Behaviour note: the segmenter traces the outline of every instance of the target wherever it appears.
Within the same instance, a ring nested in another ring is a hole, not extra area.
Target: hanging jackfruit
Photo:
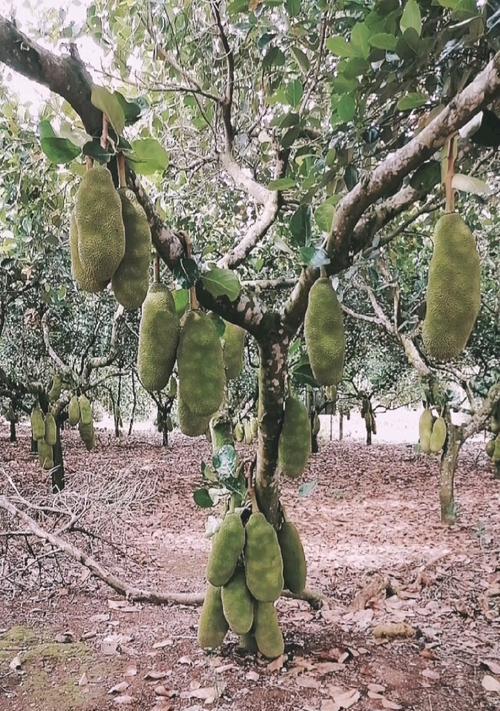
[[[71,214],[70,227],[70,243],[71,265],[72,276],[82,290],[92,293],[96,293],[104,290],[109,282],[109,279],[101,281],[95,278],[95,275],[83,266],[80,259],[78,248],[78,231],[74,209]]]
[[[221,594],[224,615],[232,631],[238,634],[245,634],[249,632],[253,623],[254,612],[253,611],[254,605],[252,597],[246,585],[245,574],[243,569],[237,569],[231,579],[222,587]]]
[[[234,428],[234,439],[238,442],[242,442],[244,438],[244,428],[241,422],[237,422]]]
[[[311,368],[315,379],[319,385],[336,385],[341,381],[343,373],[345,345],[345,339],[342,310],[335,291],[329,279],[325,277],[317,280],[310,290],[308,304],[304,321],[304,335]]]
[[[172,375],[169,380],[168,382],[167,389],[166,393],[169,398],[175,398],[177,395],[177,382],[176,377]]]
[[[45,433],[44,437],[47,444],[53,446],[56,444],[57,438],[57,427],[56,422],[54,417],[51,413],[47,413],[45,420]]]
[[[68,410],[68,418],[70,426],[74,426],[78,424],[80,420],[80,407],[77,395],[73,395],[69,403]]]
[[[125,309],[130,310],[139,308],[145,300],[148,291],[149,281],[149,268],[151,248],[151,235],[147,217],[134,192],[126,188],[120,188],[118,192],[122,206],[122,217],[125,229],[125,254],[119,266],[112,277],[112,287],[116,299]]]
[[[426,300],[426,313],[422,332],[424,344],[429,355],[438,360],[445,361],[455,358],[461,354],[465,347],[473,328],[480,309],[480,262],[474,238],[470,230],[458,213],[444,214],[436,224],[434,235],[434,249],[430,264]]]
[[[213,539],[212,547],[207,566],[207,579],[212,585],[217,586],[225,585],[233,575],[245,544],[245,530],[239,513],[227,513],[219,529]]]
[[[257,438],[258,434],[258,426],[259,426],[257,417],[252,417],[250,421],[251,425],[252,438],[254,439]]]
[[[497,434],[496,438],[495,439],[495,444],[493,453],[493,457],[492,457],[495,464],[498,464],[500,461],[500,434]]]
[[[137,360],[139,376],[144,387],[149,391],[160,391],[167,385],[175,363],[176,354],[179,337],[179,323],[172,294],[165,285],[153,283],[150,287],[142,307],[142,314],[140,324],[138,354]]]
[[[445,443],[447,434],[447,427],[444,418],[438,417],[435,421],[432,428],[429,445],[431,453],[439,453],[442,449]]]
[[[253,442],[253,436],[252,425],[250,420],[246,420],[244,424],[244,443],[250,446]]]
[[[53,468],[54,464],[53,447],[47,443],[44,439],[39,439],[37,445],[39,460],[40,464],[44,469],[49,470]]]
[[[296,594],[302,593],[306,584],[307,569],[304,551],[299,534],[293,523],[285,521],[278,532],[278,536],[283,562],[283,566],[284,584],[287,589]]]
[[[78,398],[80,413],[80,420],[83,425],[91,425],[93,422],[92,407],[90,402],[88,398],[83,394]]]
[[[89,424],[84,423],[82,419],[79,423],[79,433],[81,438],[84,443],[86,448],[88,451],[92,450],[95,446],[95,433],[93,424],[92,420]]]
[[[182,399],[178,399],[178,417],[180,430],[184,434],[191,437],[197,437],[206,434],[210,423],[211,415],[194,415]]]
[[[48,397],[51,403],[52,402],[56,401],[60,396],[62,388],[62,380],[60,374],[55,374],[53,377],[51,387],[48,393]]]
[[[224,616],[221,597],[221,591],[220,587],[214,587],[209,583],[205,596],[201,612],[198,628],[198,641],[200,646],[204,649],[213,649],[219,647],[223,642],[229,626]]]
[[[190,311],[184,315],[177,354],[178,374],[179,381],[178,386],[179,398],[189,405],[190,411],[196,415],[213,415],[218,409],[224,396],[225,376],[222,348],[215,324],[212,319],[201,311]]]
[[[275,607],[273,602],[258,602],[255,607],[255,616],[254,633],[257,646],[260,652],[266,657],[272,659],[282,655],[284,651],[284,642],[282,633],[279,624]]]
[[[268,602],[276,600],[280,595],[284,587],[283,572],[283,562],[276,532],[273,526],[268,522],[263,513],[256,512],[251,514],[245,528],[246,536],[245,553],[245,569],[247,586],[254,598],[258,600]]]
[[[300,476],[306,467],[311,450],[311,429],[309,417],[307,410],[301,401],[294,397],[287,397],[285,404],[283,424],[279,442],[279,467],[282,473],[292,478]]]
[[[493,458],[495,451],[496,441],[497,437],[494,437],[488,441],[485,448],[488,457]]]
[[[235,379],[239,376],[243,367],[244,359],[244,354],[245,338],[246,334],[245,330],[236,325],[229,322],[225,322],[225,329],[223,339],[223,356],[226,376],[227,380]]]
[[[31,420],[32,436],[33,440],[39,440],[45,438],[45,424],[44,415],[42,411],[39,407],[34,407],[31,414]]]
[[[240,650],[254,654],[258,651],[255,636],[251,630],[249,633],[245,634],[239,636],[239,641],[238,646]]]
[[[420,448],[423,453],[430,454],[430,440],[432,431],[433,419],[431,410],[426,408],[421,415],[419,421],[419,434]]]

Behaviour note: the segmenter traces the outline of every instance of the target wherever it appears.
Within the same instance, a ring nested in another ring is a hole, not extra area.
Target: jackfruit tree
[[[65,101],[45,113],[39,129],[42,152],[59,167],[72,188],[67,207],[65,249],[72,254],[75,281],[96,300],[107,298],[109,281],[119,302],[134,310],[142,302],[138,367],[145,387],[155,394],[163,389],[177,364],[179,428],[190,437],[210,433],[214,460],[204,467],[204,477],[222,492],[221,526],[215,535],[207,573],[208,585],[198,630],[203,648],[219,647],[230,627],[240,635],[241,644],[272,658],[282,653],[284,642],[274,604],[285,588],[304,596],[305,558],[295,524],[288,521],[279,497],[280,475],[298,479],[307,467],[316,423],[304,401],[304,389],[341,387],[349,353],[346,315],[362,316],[377,329],[381,323],[417,371],[433,419],[428,450],[442,448],[444,460],[458,457],[457,433],[449,415],[449,404],[434,388],[433,373],[444,358],[467,357],[468,340],[478,318],[481,251],[475,252],[475,227],[463,205],[469,191],[486,193],[491,165],[481,177],[466,175],[483,161],[490,137],[481,136],[482,110],[495,110],[500,90],[500,58],[490,8],[468,3],[380,0],[376,2],[244,2],[174,3],[173,20],[165,3],[151,2],[145,19],[138,1],[112,14],[103,0],[93,3],[81,28],[52,26],[52,37],[87,35],[117,50],[108,87],[81,61],[74,43],[68,55],[41,47],[11,21],[0,17],[0,63],[40,84]],[[418,292],[428,294],[422,346],[406,323],[397,280],[388,279],[379,287],[393,296],[393,316],[387,318],[377,284],[407,251],[428,280]],[[241,345],[250,340],[258,356],[258,400],[255,410],[240,422],[227,410],[227,389],[241,367]],[[471,418],[459,437],[484,425],[499,392],[494,386],[480,397],[470,394]],[[158,258],[164,265],[145,297],[147,230]],[[232,438],[254,438],[257,426],[256,461],[244,471]],[[424,239],[415,240],[411,228],[422,220],[433,233],[437,208],[442,216],[436,227],[432,256]],[[369,397],[360,398],[368,431],[374,433],[375,417]],[[134,66],[145,81],[131,89],[136,76],[123,60],[134,47]],[[197,503],[207,507],[213,504],[208,487],[197,492]],[[131,202],[122,203],[123,190],[133,192],[134,219],[125,216]],[[133,221],[138,232],[131,248],[128,231]],[[84,443],[92,446],[93,432],[83,431]],[[358,311],[360,301],[374,310],[369,314]],[[358,302],[347,302],[354,289]]]

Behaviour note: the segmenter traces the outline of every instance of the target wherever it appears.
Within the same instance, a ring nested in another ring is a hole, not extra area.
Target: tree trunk
[[[10,423],[10,442],[12,443],[17,441],[16,430],[16,425],[15,421],[11,420]]]
[[[130,420],[128,430],[128,436],[130,436],[132,432],[134,422],[135,414],[137,403],[137,395],[136,391],[135,382],[134,372],[132,370],[131,375],[131,383],[132,387],[133,401]]]
[[[57,427],[57,439],[53,449],[54,455],[54,467],[51,472],[52,492],[57,493],[63,490],[65,485],[65,476],[62,445],[61,436],[61,423],[58,417],[56,421]]]
[[[456,507],[454,497],[454,478],[459,454],[462,442],[460,435],[460,431],[447,417],[448,436],[441,459],[440,468],[440,496],[441,518],[442,524],[451,525],[456,522]]]
[[[344,416],[343,411],[340,407],[339,410],[339,441],[343,441],[343,418]]]
[[[162,427],[162,446],[168,448],[169,444],[169,435],[167,426],[165,422],[163,422]]]
[[[367,423],[366,426],[366,445],[371,445],[372,443],[372,432],[371,428]]]

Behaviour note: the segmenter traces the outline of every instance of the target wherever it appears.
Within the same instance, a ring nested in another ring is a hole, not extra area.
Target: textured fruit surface
[[[238,442],[242,442],[244,438],[244,429],[243,425],[239,422],[235,425],[234,430],[234,437],[237,443]]]
[[[71,213],[70,228],[70,243],[71,265],[72,276],[82,290],[92,293],[96,293],[101,291],[106,288],[107,284],[109,283],[109,279],[102,281],[96,280],[94,275],[82,265],[79,254],[78,247],[78,231],[74,211]]]
[[[147,218],[133,191],[126,188],[120,188],[118,192],[122,205],[122,216],[125,229],[125,254],[119,266],[112,277],[112,287],[116,299],[126,309],[131,310],[139,308],[144,301],[148,291],[149,281],[149,270],[151,247],[151,234]]]
[[[42,411],[39,407],[34,407],[31,414],[31,418],[32,438],[35,440],[39,440],[45,438],[45,424],[44,415]]]
[[[213,542],[207,566],[207,578],[210,583],[215,586],[225,585],[234,574],[239,558],[243,550],[245,542],[245,530],[239,514],[235,513],[227,513],[219,529],[213,538]]]
[[[178,388],[179,398],[189,405],[190,411],[196,415],[212,415],[217,411],[223,399],[225,382],[225,376],[222,347],[216,327],[212,319],[200,311],[189,311],[185,316],[182,325],[177,355],[178,371]]]
[[[306,467],[311,450],[311,430],[309,416],[306,408],[298,398],[288,397],[285,403],[284,419],[279,441],[279,467],[282,473],[293,478],[300,476]]]
[[[193,437],[204,435],[208,431],[211,415],[194,415],[189,409],[183,400],[178,400],[178,414],[179,426],[182,433],[188,436]]]
[[[495,439],[495,444],[493,454],[493,460],[496,465],[500,460],[500,434],[498,434]]]
[[[436,224],[434,235],[434,249],[430,264],[426,300],[426,313],[422,332],[425,348],[430,355],[438,360],[450,360],[460,355],[465,348],[480,309],[480,262],[473,234],[458,213],[444,214]]]
[[[308,303],[304,323],[304,335],[311,368],[316,381],[321,385],[329,386],[338,384],[342,380],[345,348],[345,339],[342,310],[335,291],[329,279],[325,277],[317,280],[310,290]]]
[[[430,451],[433,453],[437,453],[441,451],[444,445],[446,440],[447,430],[446,422],[442,417],[438,417],[435,421],[432,428],[432,432],[430,438]]]
[[[78,398],[76,395],[73,395],[70,401],[68,408],[68,418],[70,426],[74,426],[78,424],[80,420],[80,408]]]
[[[266,520],[264,514],[258,512],[251,514],[246,525],[245,565],[246,579],[247,586],[254,598],[261,601],[270,602],[278,599],[283,589],[284,584],[283,573],[283,562],[276,532],[272,525]]]
[[[495,448],[496,438],[491,438],[488,442],[485,449],[488,456],[488,457],[493,458],[495,450]]]
[[[250,420],[246,420],[244,424],[244,443],[248,445],[252,444],[254,438],[253,434],[252,425]]]
[[[198,641],[200,646],[204,649],[212,649],[220,646],[223,642],[229,626],[224,616],[221,597],[221,591],[219,587],[215,587],[209,584],[207,588],[198,626]]]
[[[44,437],[47,444],[51,446],[55,445],[57,440],[57,429],[56,422],[54,416],[50,413],[48,413],[45,418],[45,433]]]
[[[86,448],[88,451],[92,450],[95,446],[95,434],[93,425],[92,421],[88,424],[83,423],[83,421],[80,421],[79,426],[79,433],[81,438],[84,443]]]
[[[144,387],[149,391],[160,391],[167,385],[175,363],[176,354],[179,337],[179,323],[172,294],[166,286],[156,283],[151,285],[143,305],[139,333],[139,343],[137,360],[139,376]]]
[[[433,419],[431,410],[426,408],[421,415],[419,421],[419,436],[420,448],[423,453],[430,454],[430,440],[432,431]]]
[[[287,589],[296,594],[302,593],[306,584],[307,569],[304,551],[299,534],[294,524],[290,522],[284,522],[278,534],[278,538],[280,546],[283,562],[283,566],[284,584]]]
[[[62,388],[62,381],[61,376],[57,374],[53,376],[51,387],[48,393],[49,400],[52,402],[56,401],[60,396]]]
[[[238,634],[245,634],[249,632],[253,624],[254,610],[254,602],[246,584],[244,569],[237,569],[231,579],[222,588],[221,595],[224,615],[232,631]]]
[[[258,602],[255,607],[255,619],[254,630],[255,638],[259,651],[266,657],[272,659],[282,655],[284,651],[284,642],[282,633],[279,624],[276,610],[272,602]]]
[[[39,460],[41,466],[45,469],[52,469],[54,466],[53,451],[53,447],[47,443],[44,439],[39,439],[37,444]]]
[[[227,380],[236,378],[240,375],[244,362],[245,330],[234,324],[225,321],[225,328],[223,340],[223,356]]]
[[[89,400],[86,396],[82,394],[78,399],[80,411],[80,420],[83,425],[89,425],[93,423],[92,408],[91,404]]]
[[[120,197],[115,189],[110,171],[102,166],[95,166],[84,174],[76,196],[75,209],[75,218],[78,234],[78,251],[81,267],[95,283],[103,283],[109,281],[119,266],[125,254],[125,230],[122,217],[122,210]]]

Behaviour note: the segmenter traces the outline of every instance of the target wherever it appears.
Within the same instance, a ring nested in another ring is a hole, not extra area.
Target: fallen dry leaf
[[[172,646],[173,644],[173,640],[169,638],[162,640],[153,644],[153,649],[160,649],[164,648],[168,646]]]
[[[296,681],[297,685],[306,688],[317,689],[321,687],[322,685],[320,681],[310,676],[304,674],[298,677],[297,677]]]
[[[129,686],[129,682],[124,681],[117,684],[110,689],[109,688],[108,694],[120,694],[126,690]]]
[[[22,662],[20,654],[16,654],[9,664],[9,668],[11,671],[20,672],[22,667]]]
[[[500,682],[491,675],[484,675],[481,683],[483,687],[486,691],[495,692],[500,694]]]
[[[124,673],[124,676],[131,677],[136,676],[138,671],[137,667],[133,665],[129,665],[126,669]]]
[[[267,665],[267,669],[271,672],[278,671],[282,668],[286,659],[286,655],[281,655],[275,659]]]
[[[135,702],[135,698],[133,697],[125,694],[123,695],[118,696],[114,699],[114,703],[118,705],[129,705]]]
[[[172,698],[172,697],[177,695],[177,692],[173,690],[169,689],[163,685],[159,685],[154,688],[154,692],[157,696],[164,697]]]
[[[114,600],[108,599],[108,607],[113,610],[128,613],[138,612],[142,609],[140,606],[132,605],[128,604],[126,600]]]
[[[161,679],[164,679],[168,674],[168,672],[164,671],[154,670],[150,670],[145,674],[144,679],[150,681],[157,681]]]
[[[416,631],[413,627],[406,623],[401,622],[399,623],[386,623],[380,624],[374,627],[373,634],[377,639],[385,638],[389,639],[396,638],[412,638],[416,636]]]
[[[249,671],[246,675],[245,677],[247,680],[254,681],[258,681],[260,677],[260,676],[257,672],[253,671]]]
[[[382,703],[383,708],[388,709],[395,711],[402,709],[402,706],[392,701],[385,698],[383,698],[381,703]]]
[[[80,678],[78,682],[79,687],[80,686],[84,686],[88,684],[88,678],[85,672],[84,672]]]
[[[494,674],[499,675],[500,673],[500,663],[497,662],[493,660],[487,659],[486,660],[482,660],[481,664],[482,664],[488,668]]]

